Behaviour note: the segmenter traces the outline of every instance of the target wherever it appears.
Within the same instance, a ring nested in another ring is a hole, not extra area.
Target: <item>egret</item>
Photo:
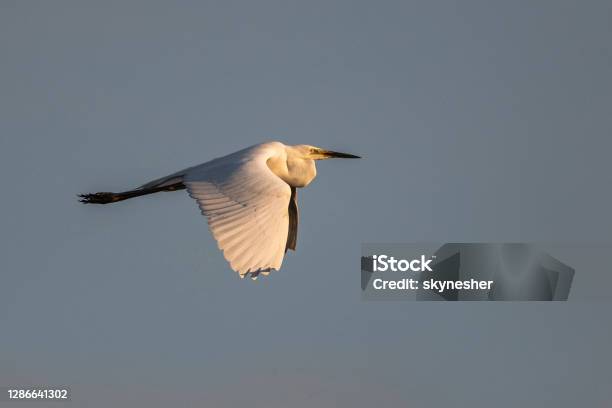
[[[315,161],[333,158],[361,158],[355,155],[332,151],[309,145],[288,146],[278,142],[266,142],[239,151],[149,182],[133,190],[116,193],[110,192],[101,192],[79,195],[81,202],[89,204],[109,204],[132,198],[164,191],[176,191],[186,189],[189,195],[196,200],[203,215],[207,217],[209,228],[230,267],[242,277],[249,276],[255,280],[260,274],[267,275],[273,270],[280,270],[285,252],[296,249],[298,222],[297,189],[308,186],[316,176]]]

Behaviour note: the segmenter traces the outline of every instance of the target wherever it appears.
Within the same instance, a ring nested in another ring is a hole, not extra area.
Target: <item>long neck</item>
[[[299,188],[307,186],[316,176],[316,169],[314,160],[310,159],[305,159],[293,154],[286,154],[286,155],[271,157],[268,161],[269,168],[281,179],[291,186]]]

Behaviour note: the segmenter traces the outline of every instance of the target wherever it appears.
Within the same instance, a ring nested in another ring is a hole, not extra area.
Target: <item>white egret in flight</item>
[[[268,275],[271,270],[279,270],[287,249],[295,250],[297,241],[298,216],[297,189],[307,186],[316,176],[315,160],[334,158],[359,158],[359,156],[331,151],[308,145],[287,146],[279,142],[268,142],[250,147],[147,183],[136,189],[119,193],[103,192],[79,195],[81,202],[95,204],[108,204],[163,191],[174,191],[186,189],[191,197],[197,201],[203,215],[207,217],[210,230],[231,267],[243,277],[248,275],[254,279],[260,274]]]

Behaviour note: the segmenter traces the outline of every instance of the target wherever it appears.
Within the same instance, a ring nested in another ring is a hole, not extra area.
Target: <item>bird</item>
[[[272,271],[279,271],[287,250],[296,250],[299,219],[297,197],[297,189],[307,187],[317,176],[315,161],[334,158],[357,159],[361,156],[328,150],[310,145],[286,145],[276,140],[254,145],[238,151],[148,182],[135,189],[121,192],[98,192],[78,195],[80,202],[87,204],[110,204],[154,193],[184,190],[196,201],[202,214],[207,218],[209,229],[230,267],[242,278],[247,276],[255,280],[259,275],[266,276]]]

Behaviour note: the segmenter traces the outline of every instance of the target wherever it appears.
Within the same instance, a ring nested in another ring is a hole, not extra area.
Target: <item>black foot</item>
[[[116,194],[111,192],[96,192],[98,193],[82,194],[78,195],[80,202],[88,204],[106,204],[115,202],[117,199]]]

